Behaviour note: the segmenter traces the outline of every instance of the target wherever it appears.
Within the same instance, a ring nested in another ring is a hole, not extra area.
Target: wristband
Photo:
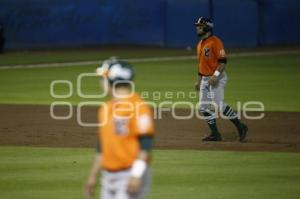
[[[213,75],[217,77],[221,74],[218,70],[216,70]]]
[[[131,169],[131,176],[137,178],[141,178],[143,175],[147,167],[147,163],[145,161],[138,159],[136,160],[135,160]]]

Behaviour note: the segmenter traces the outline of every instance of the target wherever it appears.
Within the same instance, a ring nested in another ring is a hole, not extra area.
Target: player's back
[[[138,94],[133,94],[132,96],[116,100],[114,99],[107,102],[105,107],[101,107],[99,113],[99,121],[104,124],[99,130],[99,140],[102,150],[102,167],[107,170],[116,171],[126,169],[130,167],[137,156],[139,149],[139,137],[142,133],[153,134],[153,128],[151,111],[147,104],[142,100]],[[141,120],[144,120],[143,124],[141,124]],[[147,119],[142,119],[146,117]]]

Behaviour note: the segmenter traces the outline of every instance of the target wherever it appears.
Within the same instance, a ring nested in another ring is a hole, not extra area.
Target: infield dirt
[[[206,122],[195,117],[188,120],[177,120],[173,118],[170,112],[163,112],[162,119],[155,120],[156,133],[155,146],[156,149],[190,149],[213,150],[263,151],[271,151],[300,152],[300,112],[265,112],[265,118],[258,120],[248,120],[242,119],[249,127],[249,135],[246,143],[239,143],[236,130],[229,120],[218,119],[218,126],[224,137],[224,141],[215,143],[213,142],[202,142],[201,138],[205,136],[209,131]],[[50,107],[46,105],[0,105],[0,145],[56,147],[95,147],[97,127],[82,127],[77,123],[76,112],[77,107],[73,106],[73,118],[66,120],[55,120],[50,117]],[[85,107],[82,111],[82,120],[89,123],[95,123],[97,119],[97,107]],[[54,110],[56,115],[65,115],[69,112],[64,108],[58,108]],[[189,115],[189,110],[181,109],[176,109],[176,115]],[[257,115],[258,113],[250,113]]]

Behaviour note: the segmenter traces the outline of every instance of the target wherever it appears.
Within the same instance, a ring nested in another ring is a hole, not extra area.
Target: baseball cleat
[[[202,141],[222,141],[222,136],[220,135],[212,135],[212,134],[202,139]]]
[[[241,142],[245,141],[246,135],[247,137],[248,128],[244,123],[243,125],[242,123],[241,128],[240,127],[238,131],[239,133],[239,141]]]

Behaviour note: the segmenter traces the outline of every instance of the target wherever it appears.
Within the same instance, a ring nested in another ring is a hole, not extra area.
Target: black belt
[[[208,77],[213,75],[205,75],[201,73],[198,73],[199,77],[200,76]]]

